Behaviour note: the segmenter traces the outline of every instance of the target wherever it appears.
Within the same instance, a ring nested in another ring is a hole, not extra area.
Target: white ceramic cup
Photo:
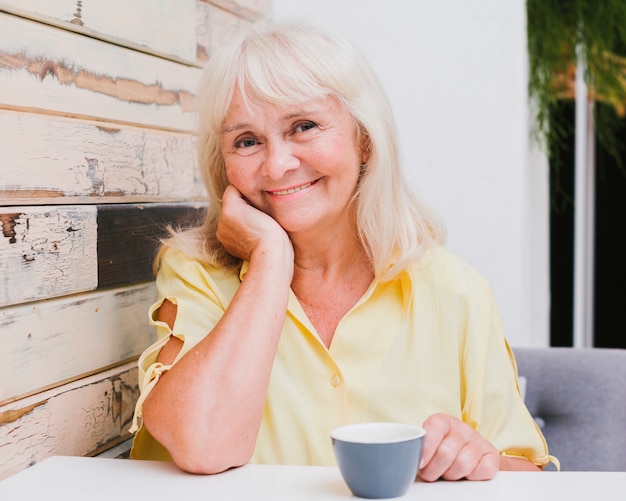
[[[374,422],[346,425],[331,431],[333,450],[341,473],[347,485],[355,496],[366,498],[392,498],[404,495],[416,478],[421,458],[423,441],[425,430],[416,426],[398,423]]]

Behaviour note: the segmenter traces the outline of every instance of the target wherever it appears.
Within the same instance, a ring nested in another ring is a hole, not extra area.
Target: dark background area
[[[619,156],[611,155],[600,141],[596,140],[595,149],[596,173],[595,214],[594,327],[594,346],[626,348],[626,328],[624,320],[626,308],[626,187],[626,154],[624,146],[619,147]],[[561,140],[550,156],[550,272],[551,304],[550,325],[552,346],[571,346],[573,341],[574,242],[575,176],[574,170],[575,118],[575,103],[570,101],[561,101],[553,108],[552,125],[559,128]],[[626,119],[614,116],[612,132],[618,146],[626,144]],[[601,112],[613,113],[607,108]],[[596,104],[599,108],[605,105]]]

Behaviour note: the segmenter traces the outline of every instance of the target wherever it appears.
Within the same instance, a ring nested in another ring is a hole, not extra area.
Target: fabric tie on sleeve
[[[139,429],[140,426],[139,421],[142,417],[142,407],[145,400],[152,390],[162,375],[166,372],[171,369],[172,365],[165,365],[159,361],[151,365],[147,370],[143,378],[141,386],[142,391],[136,403],[134,416],[133,418],[132,425],[129,430],[130,433],[136,433]]]

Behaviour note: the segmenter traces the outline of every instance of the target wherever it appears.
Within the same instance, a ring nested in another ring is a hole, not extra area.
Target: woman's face
[[[354,120],[344,107],[333,97],[318,98],[302,104],[279,106],[252,99],[247,106],[236,92],[221,131],[221,146],[229,182],[239,190],[250,204],[271,216],[289,233],[321,231],[325,228],[337,229],[354,225],[354,213],[347,208],[355,192],[359,176],[361,160]]]

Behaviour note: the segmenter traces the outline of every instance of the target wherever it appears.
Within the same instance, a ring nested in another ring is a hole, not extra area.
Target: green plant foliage
[[[527,25],[529,64],[529,94],[536,102],[535,136],[551,152],[561,138],[561,131],[550,123],[550,110],[560,99],[574,99],[573,82],[578,56],[587,68],[584,77],[593,99],[609,105],[608,107],[596,107],[595,122],[598,139],[617,160],[618,165],[622,166],[619,156],[620,142],[615,134],[615,126],[626,113],[626,0],[527,0]]]

